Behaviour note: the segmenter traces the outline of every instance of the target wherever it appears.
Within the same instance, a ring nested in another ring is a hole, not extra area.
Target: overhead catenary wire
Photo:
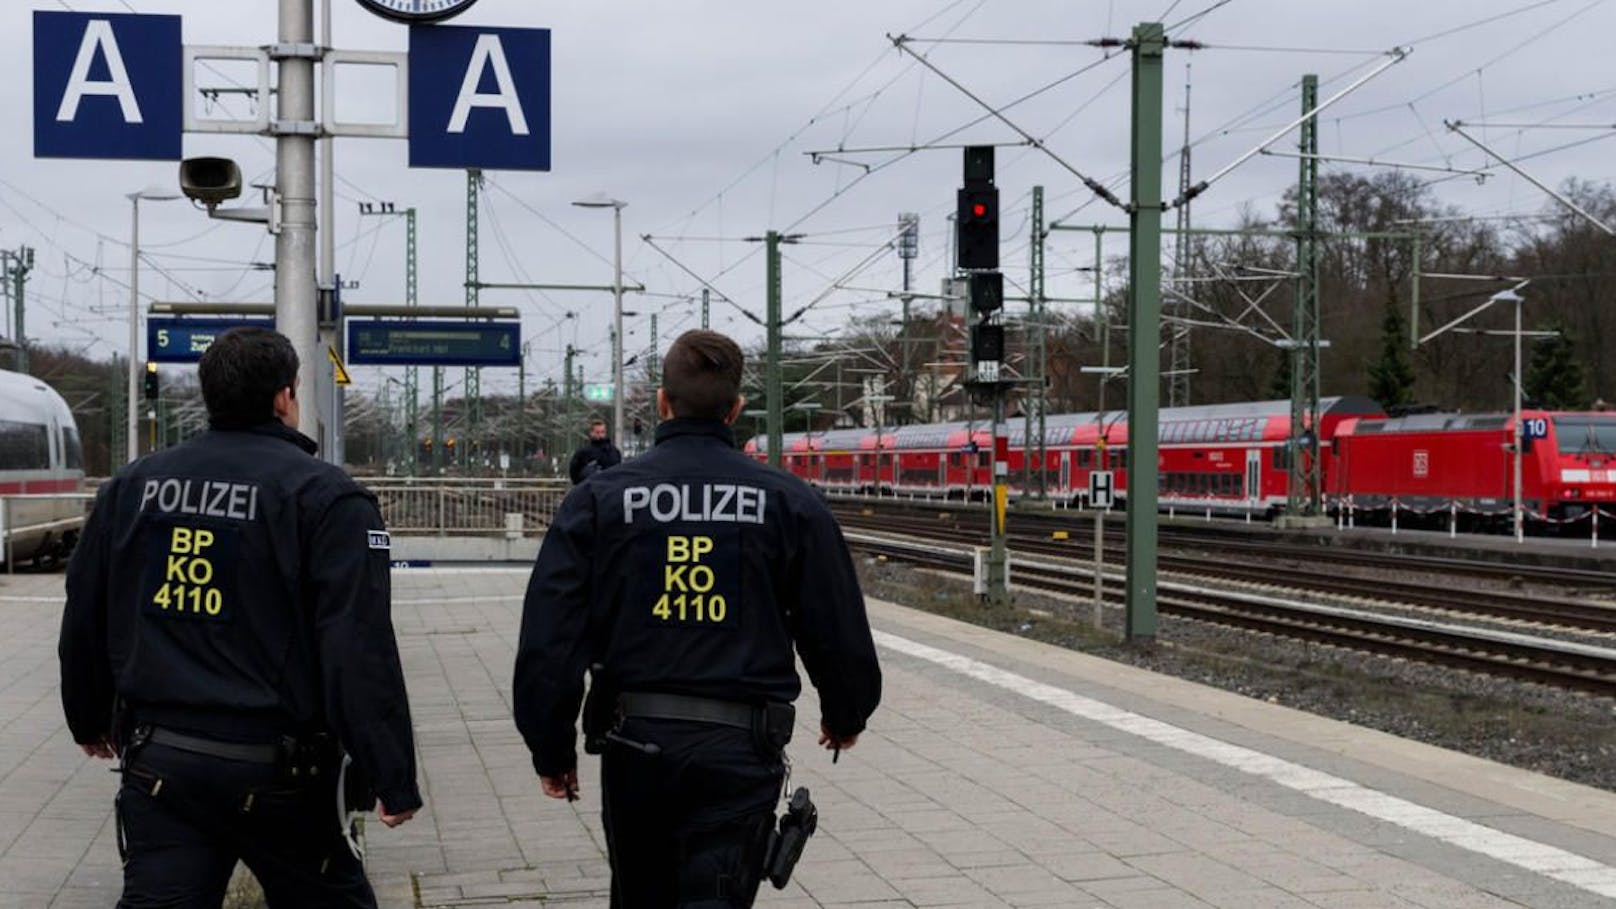
[[[1171,34],[1205,17],[1228,4],[1233,0],[1218,0],[1210,6],[1182,20],[1167,26],[1164,32]],[[1165,19],[1167,15],[1164,14],[1160,19]]]
[[[1616,236],[1616,230],[1562,194],[1548,186],[1519,167],[1517,163],[1503,156],[1464,131],[1458,123],[1450,122],[1446,125],[1453,132],[1465,139],[1564,206],[1575,212],[1607,234]]]
[[[1050,149],[1040,140],[1005,116],[1002,109],[994,107],[934,65],[927,59],[906,46],[906,36],[887,36],[900,51],[908,53],[923,65],[1020,135],[1031,145],[1043,152],[1059,165],[1077,178],[1096,195],[1119,209],[1126,207],[1109,189],[1075,167]]]
[[[1225,166],[1210,177],[1196,183],[1168,207],[1175,208],[1192,200],[1235,169],[1301,124],[1344,98],[1383,72],[1407,58],[1410,49],[1400,47],[1387,51],[1388,59],[1360,78],[1316,106]]]

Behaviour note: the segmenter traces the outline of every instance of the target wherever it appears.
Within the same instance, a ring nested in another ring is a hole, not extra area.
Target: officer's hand
[[[858,739],[858,735],[854,735],[840,738],[831,733],[822,723],[820,736],[817,743],[829,750],[848,750],[854,747]]]
[[[108,760],[115,758],[117,753],[110,743],[110,738],[105,736],[95,742],[79,745],[84,754],[90,757]]]
[[[577,772],[575,768],[559,776],[541,776],[541,786],[545,795],[552,798],[559,799],[576,800],[578,793],[578,783]]]
[[[378,800],[376,811],[378,819],[388,828],[396,828],[413,818],[417,814],[417,809],[412,809],[396,814],[389,814],[384,806]]]

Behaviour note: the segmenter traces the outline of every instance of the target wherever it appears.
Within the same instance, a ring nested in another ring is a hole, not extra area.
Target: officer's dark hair
[[[744,359],[742,351],[732,339],[715,331],[698,329],[684,332],[670,348],[664,360],[662,387],[675,417],[699,419],[724,420],[739,396]]]
[[[220,428],[244,428],[275,419],[273,401],[283,388],[295,388],[299,366],[298,357],[290,340],[279,332],[257,327],[242,327],[223,332],[202,355],[199,366],[199,381],[211,424]]]
[[[604,427],[606,423],[604,419],[598,417],[590,419],[589,426],[592,428],[596,426],[600,426]]]

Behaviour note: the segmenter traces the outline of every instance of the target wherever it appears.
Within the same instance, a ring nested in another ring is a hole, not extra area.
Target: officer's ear
[[[657,405],[657,411],[660,419],[665,421],[674,419],[673,411],[664,388],[658,387],[656,397]]]
[[[278,390],[272,402],[273,414],[282,424],[294,430],[298,428],[299,418],[299,410],[295,396],[295,383]]]
[[[735,402],[726,416],[723,422],[727,425],[732,425],[739,417],[746,402],[744,395],[737,395]]]

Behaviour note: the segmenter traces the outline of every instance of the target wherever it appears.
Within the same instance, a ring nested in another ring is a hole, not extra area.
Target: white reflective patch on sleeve
[[[370,530],[372,531],[367,531],[368,543],[369,548],[373,550],[391,550],[391,545],[390,534],[385,531]]]

